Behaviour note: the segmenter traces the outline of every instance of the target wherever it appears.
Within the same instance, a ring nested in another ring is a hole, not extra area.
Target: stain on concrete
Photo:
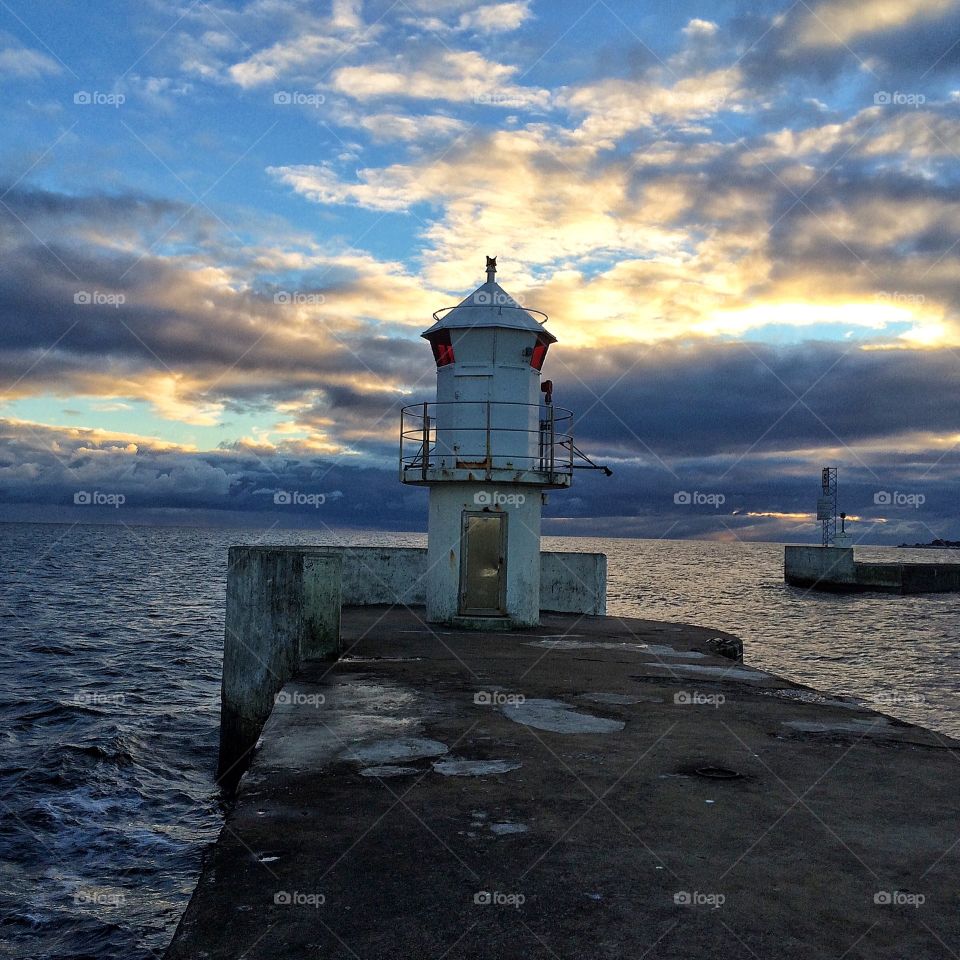
[[[649,644],[647,647],[647,652],[659,657],[663,657],[689,659],[704,659],[706,655],[697,651],[689,651],[679,650],[665,645],[655,644]]]
[[[574,650],[597,649],[650,654],[661,657],[700,659],[707,655],[697,651],[682,651],[666,645],[624,642],[577,640],[568,638],[560,639],[542,638],[536,641],[530,641],[527,645],[559,650]]]
[[[340,754],[342,759],[372,765],[390,764],[392,762],[439,756],[448,752],[448,747],[439,741],[422,738],[396,738],[376,741],[346,750]]]
[[[592,702],[603,704],[632,705],[643,702],[660,703],[664,702],[663,698],[602,692],[580,694],[578,698]]]
[[[505,705],[502,710],[507,717],[515,722],[546,731],[567,734],[592,733],[609,733],[621,731],[625,726],[625,722],[596,716],[578,711],[565,702],[549,699],[529,699],[522,703]]]
[[[669,670],[674,673],[690,676],[698,676],[732,680],[762,680],[769,679],[770,674],[760,671],[743,668],[687,664],[667,664],[662,665],[650,665],[663,669]]]
[[[857,719],[845,721],[810,721],[802,720],[784,721],[783,725],[802,732],[817,733],[823,733],[846,732],[864,734],[868,734],[872,732],[883,732],[892,725],[884,718],[878,717],[870,719]]]
[[[483,761],[460,759],[454,759],[433,762],[433,770],[445,776],[482,776],[506,773],[521,767],[521,762],[508,760],[489,760]]]
[[[529,827],[524,824],[510,822],[490,823],[490,831],[499,836],[510,835],[525,833],[529,831]]]
[[[836,707],[854,710],[862,710],[866,709],[861,702],[852,698],[833,698],[812,690],[786,688],[782,689],[760,691],[761,695],[774,697],[797,702]]]
[[[366,777],[386,778],[402,776],[407,776],[421,772],[418,768],[409,766],[387,765],[381,765],[364,768],[360,771],[360,775]]]
[[[535,641],[530,641],[527,645],[549,649],[566,650],[600,649],[621,650],[625,652],[647,652],[648,644],[639,644],[622,642],[590,641],[565,638],[566,639],[543,639]]]

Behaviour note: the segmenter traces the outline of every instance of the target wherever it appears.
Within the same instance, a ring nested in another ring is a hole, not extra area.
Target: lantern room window
[[[430,342],[434,357],[438,368],[450,364],[454,362],[454,353],[449,331],[439,331],[430,338]]]
[[[540,371],[542,368],[550,341],[544,334],[539,334],[531,355],[530,363],[533,368]]]

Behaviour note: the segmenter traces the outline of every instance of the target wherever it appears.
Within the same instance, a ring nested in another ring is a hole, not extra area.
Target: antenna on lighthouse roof
[[[497,272],[496,257],[486,256],[486,266],[487,282],[494,282],[495,273]]]

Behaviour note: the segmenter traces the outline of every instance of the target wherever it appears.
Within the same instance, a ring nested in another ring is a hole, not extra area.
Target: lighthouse
[[[485,282],[459,304],[433,313],[434,324],[422,334],[431,346],[437,373],[436,401],[404,407],[401,416],[400,474],[402,482],[429,487],[428,549],[426,583],[427,617],[430,621],[484,629],[532,626],[539,622],[541,510],[547,491],[571,485],[574,453],[571,412],[553,405],[552,382],[540,380],[547,349],[557,340],[545,327],[547,315],[519,304],[496,282],[496,258],[487,257]]]

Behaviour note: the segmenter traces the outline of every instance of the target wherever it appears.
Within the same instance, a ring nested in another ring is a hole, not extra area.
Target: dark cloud
[[[780,349],[766,344],[701,342],[682,345],[661,345],[635,350],[625,347],[612,359],[581,351],[573,356],[558,347],[550,354],[546,374],[554,379],[556,403],[577,410],[578,434],[612,454],[646,456],[645,445],[665,459],[737,455],[747,451],[762,452],[883,443],[886,439],[913,433],[960,434],[960,362],[952,350],[864,349],[861,345],[812,342]]]
[[[816,525],[779,516],[813,511],[822,457],[842,465],[843,507],[865,519],[858,528],[873,543],[958,536],[955,489],[960,476],[960,453],[939,438],[960,435],[960,364],[945,351],[866,351],[814,343],[782,350],[763,345],[713,344],[662,347],[611,362],[595,353],[554,351],[547,372],[556,382],[556,402],[577,412],[577,444],[615,469],[613,478],[578,470],[573,490],[551,493],[545,530],[552,533],[654,536],[721,536],[768,539],[815,538]],[[60,520],[77,490],[123,493],[125,514],[102,510],[97,519],[114,521],[166,510],[197,509],[207,517],[248,512],[261,524],[417,529],[425,526],[426,499],[422,491],[399,484],[394,464],[397,409],[381,407],[386,398],[333,390],[330,402],[359,420],[380,416],[386,434],[359,460],[319,455],[293,440],[279,449],[238,444],[210,452],[191,452],[144,442],[133,448],[127,438],[105,439],[92,432],[5,423],[0,434],[0,496],[5,516],[17,516],[16,505],[48,503]],[[273,504],[276,490],[328,496],[322,507]],[[921,508],[876,505],[875,496],[882,491],[924,495]],[[77,518],[93,517],[87,507],[77,506]]]
[[[864,89],[905,89],[917,92],[927,91],[929,99],[960,70],[960,51],[953,43],[960,26],[960,13],[955,6],[939,14],[919,12],[907,22],[885,29],[869,29],[847,37],[832,28],[825,9],[858,11],[865,26],[876,14],[861,3],[832,0],[826,3],[785,5],[778,14],[751,4],[726,25],[745,51],[741,63],[751,86],[766,89],[781,87],[807,91],[808,96],[822,89],[834,89],[839,79],[861,82]],[[814,31],[821,41],[801,42]]]

